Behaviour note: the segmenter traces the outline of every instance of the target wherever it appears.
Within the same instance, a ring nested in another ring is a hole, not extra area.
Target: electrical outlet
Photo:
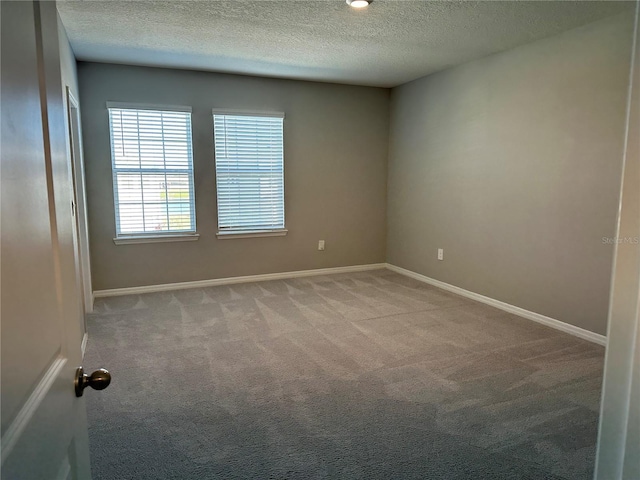
[[[437,259],[439,260],[443,260],[444,256],[443,249],[439,248],[437,252]]]
[[[323,240],[319,240],[318,243],[318,250],[320,251],[324,251],[325,249],[325,241]]]

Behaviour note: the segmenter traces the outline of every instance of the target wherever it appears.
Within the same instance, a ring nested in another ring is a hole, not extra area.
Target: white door
[[[1,236],[1,478],[7,480],[72,479],[90,479],[86,416],[84,399],[76,397],[74,387],[75,370],[81,363],[82,326],[74,260],[73,218],[71,212],[73,191],[66,149],[64,104],[60,76],[55,2],[1,1],[0,5],[1,27],[1,143],[0,150]]]

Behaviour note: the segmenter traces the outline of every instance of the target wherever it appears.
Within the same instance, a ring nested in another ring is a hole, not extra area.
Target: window
[[[284,113],[242,113],[213,110],[218,217],[218,236],[223,239],[225,235],[286,235],[284,212],[283,121]]]
[[[116,225],[116,238],[175,236],[195,234],[195,220],[191,126],[191,109],[187,107],[139,107],[108,103],[109,112]]]

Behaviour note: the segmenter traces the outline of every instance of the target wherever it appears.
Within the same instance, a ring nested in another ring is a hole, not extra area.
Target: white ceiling
[[[395,86],[443,69],[567,30],[628,9],[632,10],[633,2],[595,1],[462,1],[377,0],[364,10],[353,10],[342,0],[301,0],[267,1],[263,0],[205,1],[58,1],[58,10],[77,58],[81,60],[192,69],[387,87]]]

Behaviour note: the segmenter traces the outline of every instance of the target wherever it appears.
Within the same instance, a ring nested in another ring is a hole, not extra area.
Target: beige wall
[[[79,63],[79,74],[89,214],[92,268],[94,290],[362,264],[385,262],[386,192],[389,90],[382,89],[198,72],[86,63]],[[106,101],[185,105],[193,106],[193,138],[198,242],[114,245],[115,228]],[[285,212],[288,237],[216,240],[216,202],[211,111],[213,107],[249,110],[285,111],[286,115],[284,131],[285,153]],[[326,251],[318,252],[316,242],[326,240]]]
[[[631,53],[632,13],[608,19],[420,79],[392,90],[388,204],[388,262],[462,288],[605,335],[613,246],[602,239],[615,236],[623,149],[626,97]],[[444,248],[444,262],[436,259],[437,248]]]

